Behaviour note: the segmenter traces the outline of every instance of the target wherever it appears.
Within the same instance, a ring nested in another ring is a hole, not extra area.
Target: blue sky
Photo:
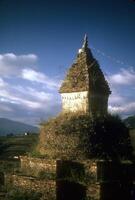
[[[64,77],[66,70],[74,61],[79,48],[81,47],[84,35],[86,32],[89,38],[89,45],[95,57],[99,62],[104,73],[110,85],[112,92],[109,102],[109,111],[116,112],[125,117],[129,115],[135,114],[135,44],[135,2],[132,0],[78,0],[71,1],[67,0],[1,0],[0,3],[0,117],[5,117],[32,124],[37,124],[42,120],[54,115],[61,110],[61,104],[60,97],[58,93],[59,84]]]

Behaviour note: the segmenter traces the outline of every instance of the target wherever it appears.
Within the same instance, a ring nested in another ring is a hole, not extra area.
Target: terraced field
[[[11,172],[19,167],[19,156],[21,155],[25,155],[29,153],[29,152],[33,150],[37,143],[38,139],[38,134],[31,134],[33,135],[21,136],[4,136],[0,137],[0,171],[5,172]]]
[[[31,134],[33,135],[21,136],[1,136],[0,139],[0,177],[4,176],[3,175],[3,173],[13,173],[18,171],[20,167],[20,161],[19,156],[28,154],[29,152],[33,150],[36,145],[38,141],[38,134]],[[0,200],[4,200],[7,198],[5,198],[7,191],[0,179]]]
[[[21,136],[6,136],[0,137],[0,159],[8,159],[12,158],[11,159],[15,157],[15,156],[24,155],[31,151],[34,147],[36,144],[38,139],[38,135],[36,134],[31,134],[33,135]]]

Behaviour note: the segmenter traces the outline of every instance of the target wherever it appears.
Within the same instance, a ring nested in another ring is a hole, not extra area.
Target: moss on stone
[[[42,127],[40,137],[40,143],[38,147],[40,152],[45,155],[51,158],[58,159],[84,159],[95,158],[114,159],[118,159],[127,158],[131,157],[132,153],[132,148],[130,143],[130,139],[129,135],[128,130],[120,119],[116,117],[109,115],[103,118],[98,118],[92,119],[89,115],[79,114],[81,113],[75,114],[68,113],[66,114],[62,114],[42,124]]]
[[[103,74],[97,61],[93,58],[86,52],[82,52],[84,53],[79,54],[76,63],[74,63],[68,71],[66,77],[61,86],[59,92],[62,93],[76,92],[85,91],[90,91],[96,93],[106,94],[110,94],[110,89],[106,80],[105,79]]]

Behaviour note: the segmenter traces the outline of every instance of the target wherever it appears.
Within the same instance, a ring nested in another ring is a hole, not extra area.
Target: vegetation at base
[[[73,159],[77,158],[80,159],[84,158],[111,159],[131,159],[132,155],[132,147],[130,142],[130,138],[128,129],[122,121],[118,116],[112,116],[108,114],[106,117],[98,118],[93,118],[88,115],[84,115],[79,113],[75,115],[70,113],[65,114],[61,114],[57,117],[50,120],[42,124],[42,131],[40,135],[40,145],[39,150],[45,148],[45,154],[49,154],[47,155],[54,158],[67,158]]]
[[[29,152],[28,151],[28,156],[37,158],[46,159],[49,157],[46,155],[42,155],[38,150],[37,152],[36,145],[34,149],[33,147],[33,150]]]
[[[56,178],[56,174],[54,173],[44,171],[40,171],[38,175],[38,178],[42,180],[46,179],[49,180],[55,180]]]
[[[17,190],[11,190],[7,195],[6,199],[4,200],[40,200],[40,199],[42,195],[43,194],[33,191],[25,191],[18,189],[19,190],[15,189]]]

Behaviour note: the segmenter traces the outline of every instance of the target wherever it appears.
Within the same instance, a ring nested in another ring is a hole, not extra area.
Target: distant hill
[[[38,132],[38,128],[31,125],[30,125],[23,123],[15,121],[10,120],[5,118],[0,118],[0,135],[15,134],[22,134],[26,132],[32,133],[36,133]]]
[[[135,129],[135,115],[133,116],[131,116],[125,119],[124,118],[124,122],[126,125],[127,126],[132,129]]]

